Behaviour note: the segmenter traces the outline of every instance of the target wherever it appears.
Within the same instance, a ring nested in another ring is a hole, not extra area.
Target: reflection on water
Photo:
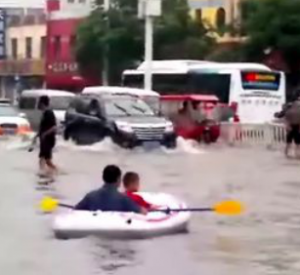
[[[96,267],[100,270],[113,273],[119,269],[129,267],[137,264],[137,252],[134,244],[129,241],[118,241],[101,239],[94,237],[89,239],[92,244],[93,242],[91,254]]]

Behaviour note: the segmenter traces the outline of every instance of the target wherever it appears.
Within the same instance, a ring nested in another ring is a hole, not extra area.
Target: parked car
[[[0,136],[4,136],[25,135],[30,133],[31,131],[30,123],[27,119],[25,114],[19,113],[17,109],[11,105],[7,103],[0,103]]]
[[[171,148],[176,147],[176,136],[172,122],[165,118],[157,116],[150,107],[142,100],[137,96],[125,94],[115,94],[90,93],[79,95],[73,100],[66,114],[66,125],[64,135],[66,139],[72,139],[78,144],[91,144],[100,141],[106,137],[111,137],[114,142],[119,145],[126,148],[132,148],[139,145],[154,147],[162,145]]]
[[[41,117],[41,112],[38,108],[39,97],[46,95],[50,97],[50,104],[55,114],[59,126],[60,125],[64,125],[65,113],[71,101],[75,97],[74,93],[66,91],[57,90],[41,89],[33,90],[24,90],[21,95],[19,99],[19,109],[26,114],[33,130],[37,130],[38,128]]]

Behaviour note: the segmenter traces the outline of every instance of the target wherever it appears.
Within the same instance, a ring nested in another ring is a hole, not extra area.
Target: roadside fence
[[[284,146],[286,138],[286,129],[284,124],[275,123],[263,124],[254,124],[230,123],[221,123],[221,135],[220,139],[225,143],[231,146],[263,146],[269,149],[276,149],[281,148]]]

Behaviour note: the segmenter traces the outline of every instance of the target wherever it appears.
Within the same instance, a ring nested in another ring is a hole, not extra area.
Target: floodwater
[[[273,152],[259,148],[245,149],[232,148],[220,145],[198,148],[181,141],[179,149],[172,151],[161,151],[147,152],[142,150],[128,151],[117,148],[107,140],[94,146],[79,148],[71,144],[59,142],[55,159],[66,173],[58,178],[54,185],[46,189],[42,189],[38,186],[36,176],[37,152],[27,153],[26,143],[15,141],[1,141],[0,148],[1,195],[0,206],[0,266],[1,274],[17,275],[83,275],[106,274],[128,275],[137,274],[149,275],[158,274],[187,275],[266,275],[291,275],[300,274],[300,202],[300,162],[289,160],[285,160],[280,152]],[[213,213],[195,213],[191,219],[190,233],[146,240],[124,241],[111,241],[94,238],[63,241],[54,239],[51,230],[51,216],[39,213],[37,205],[41,198],[46,195],[56,196],[66,203],[75,203],[89,190],[98,187],[101,183],[101,171],[104,166],[111,163],[119,164],[124,170],[135,170],[141,174],[143,181],[143,190],[165,192],[179,196],[191,206],[205,207],[226,199],[236,199],[246,203],[247,211],[244,215],[237,217],[219,216]]]

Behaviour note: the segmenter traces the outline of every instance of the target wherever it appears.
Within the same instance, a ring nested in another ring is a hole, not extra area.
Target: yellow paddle
[[[59,207],[63,207],[67,208],[74,209],[74,206],[69,205],[67,204],[59,203],[59,201],[51,197],[46,197],[44,198],[43,198],[39,205],[41,210],[46,213],[50,213],[54,211]]]
[[[245,208],[240,202],[236,201],[223,201],[210,208],[192,208],[180,209],[182,208],[174,209],[154,209],[149,211],[154,212],[164,212],[168,213],[173,212],[214,212],[221,215],[238,215],[244,212]],[[62,203],[59,203],[59,201],[51,197],[45,197],[40,203],[40,208],[43,212],[48,213],[50,213],[54,211],[59,207],[63,207],[67,208],[74,209],[74,206]]]

